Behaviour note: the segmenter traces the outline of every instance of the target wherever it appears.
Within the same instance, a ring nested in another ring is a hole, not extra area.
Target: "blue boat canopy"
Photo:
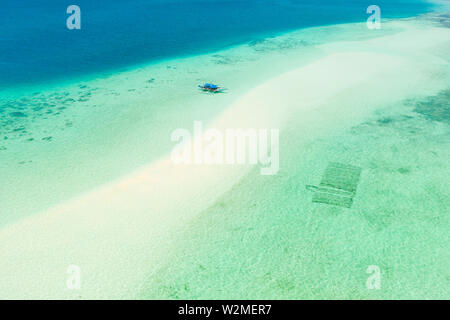
[[[205,83],[204,86],[205,88],[216,89],[218,88],[218,86],[213,84],[207,83]]]

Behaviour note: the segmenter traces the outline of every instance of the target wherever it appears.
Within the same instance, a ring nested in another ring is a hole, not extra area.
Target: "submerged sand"
[[[385,34],[375,37],[360,24],[332,26],[335,38],[326,43],[309,41],[304,55],[298,45],[306,33],[293,34],[272,40],[259,48],[270,51],[268,60],[255,59],[254,64],[249,58],[237,66],[248,71],[272,60],[275,67],[259,73],[259,79],[267,79],[250,90],[241,90],[238,96],[220,98],[218,105],[229,105],[221,112],[202,117],[201,109],[180,122],[171,122],[166,131],[174,124],[189,128],[193,120],[204,120],[213,128],[280,128],[280,173],[275,176],[259,176],[259,169],[251,166],[174,166],[163,147],[155,160],[124,176],[20,221],[8,224],[0,230],[0,273],[0,297],[5,298],[360,298],[448,298],[448,232],[449,222],[446,204],[448,185],[448,124],[439,115],[433,120],[420,107],[431,95],[446,102],[449,74],[450,30],[433,21],[412,19],[387,22]],[[318,183],[328,162],[348,163],[362,168],[362,176],[352,209],[313,203],[305,185]],[[366,270],[369,265],[378,265],[382,271],[382,289],[374,291],[366,289]],[[67,290],[68,265],[78,265],[82,271],[81,290]],[[200,96],[188,103],[210,105],[215,97]],[[318,37],[330,27],[310,29]],[[271,56],[270,43],[277,43],[277,54]],[[297,43],[293,48],[280,49],[279,44]],[[222,53],[222,61],[233,58],[233,53]],[[282,54],[293,61],[279,60]]]

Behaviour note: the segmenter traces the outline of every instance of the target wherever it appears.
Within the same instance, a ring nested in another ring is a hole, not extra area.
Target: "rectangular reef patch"
[[[362,168],[340,163],[329,163],[327,168],[318,187],[311,187],[315,192],[312,199],[312,203],[320,203],[337,206],[348,208],[352,208],[353,200],[356,195],[357,187],[360,180]]]

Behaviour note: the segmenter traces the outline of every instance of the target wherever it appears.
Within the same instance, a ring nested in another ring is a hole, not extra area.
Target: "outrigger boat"
[[[198,86],[202,91],[216,93],[223,92],[225,89],[217,85],[212,84],[208,83],[203,84],[205,85],[200,85]]]

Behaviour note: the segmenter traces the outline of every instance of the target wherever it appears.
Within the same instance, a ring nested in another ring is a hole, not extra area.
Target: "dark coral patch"
[[[22,117],[27,117],[25,113],[21,112],[12,112],[11,111],[10,116],[15,117],[19,117],[24,118]]]
[[[423,115],[429,119],[435,121],[444,122],[450,124],[450,90],[445,90],[434,96],[429,97],[422,101],[416,103],[414,111]]]

